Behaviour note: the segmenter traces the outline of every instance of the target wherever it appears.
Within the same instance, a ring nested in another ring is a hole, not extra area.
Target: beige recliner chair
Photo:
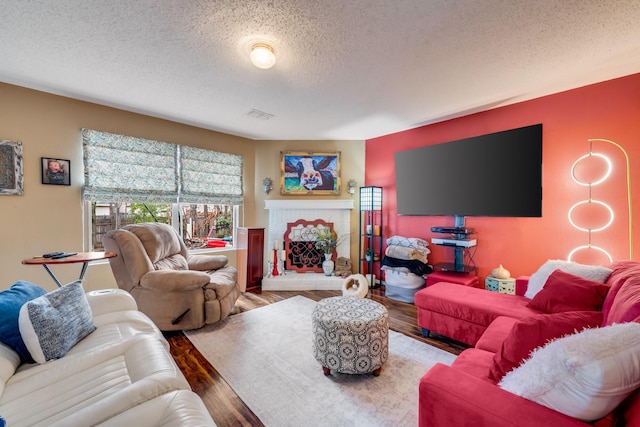
[[[157,223],[145,223],[128,225],[120,229],[107,232],[103,239],[105,250],[115,252],[118,256],[109,260],[111,267],[119,288],[126,290],[134,297],[140,310],[152,319],[162,331],[195,329],[224,319],[229,315],[241,293],[237,280],[237,269],[227,265],[228,259],[222,255],[189,255],[186,246],[174,229],[169,225]]]

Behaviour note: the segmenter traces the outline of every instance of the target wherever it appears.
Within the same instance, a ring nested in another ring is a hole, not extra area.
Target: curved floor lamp
[[[630,163],[628,154],[624,148],[614,141],[596,138],[597,139],[588,139],[589,145],[589,152],[576,160],[572,166],[571,173],[573,180],[580,185],[588,186],[589,190],[589,195],[588,199],[580,201],[573,205],[568,212],[569,223],[577,229],[588,233],[588,244],[577,247],[571,250],[567,258],[570,262],[577,251],[588,249],[595,250],[603,254],[612,262],[613,260],[610,254],[606,250],[591,243],[592,233],[604,230],[612,224],[614,219],[614,213],[611,207],[606,203],[592,198],[592,187],[605,181],[609,176],[612,169],[612,165],[610,159],[606,156],[602,154],[593,152],[593,141],[605,142],[613,145],[620,149],[624,155],[626,160],[627,195],[628,217],[629,259],[633,259],[633,219],[632,214],[631,191]],[[576,208],[587,204],[597,205],[606,209],[609,214],[609,220],[603,226],[596,228],[590,228],[582,227],[576,224],[572,217]],[[580,180],[576,175],[576,168],[580,162],[593,157],[599,157],[606,163],[607,169],[604,175],[599,179],[587,182]]]

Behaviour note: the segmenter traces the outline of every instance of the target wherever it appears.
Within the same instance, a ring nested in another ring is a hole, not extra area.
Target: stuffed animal
[[[349,258],[343,257],[338,257],[335,263],[335,267],[334,271],[336,276],[346,277],[352,274],[351,266],[351,262]]]

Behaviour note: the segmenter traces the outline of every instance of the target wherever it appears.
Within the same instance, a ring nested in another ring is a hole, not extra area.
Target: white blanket
[[[390,257],[405,260],[418,260],[426,264],[427,264],[427,254],[431,252],[427,249],[420,250],[408,247],[393,245],[391,245],[386,248],[385,254]]]
[[[426,240],[418,238],[413,237],[409,238],[401,236],[395,235],[390,237],[386,241],[387,245],[393,245],[413,248],[416,249],[427,249],[429,244]]]

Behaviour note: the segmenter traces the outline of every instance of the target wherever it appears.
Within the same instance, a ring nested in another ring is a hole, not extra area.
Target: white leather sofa
[[[20,364],[19,354],[0,342],[0,415],[9,427],[30,426],[114,426],[135,425],[139,427],[162,426],[215,426],[201,399],[192,390],[169,353],[169,345],[160,331],[148,317],[139,311],[133,298],[124,290],[88,291],[87,296],[96,329],[70,349],[64,357],[41,364]]]

